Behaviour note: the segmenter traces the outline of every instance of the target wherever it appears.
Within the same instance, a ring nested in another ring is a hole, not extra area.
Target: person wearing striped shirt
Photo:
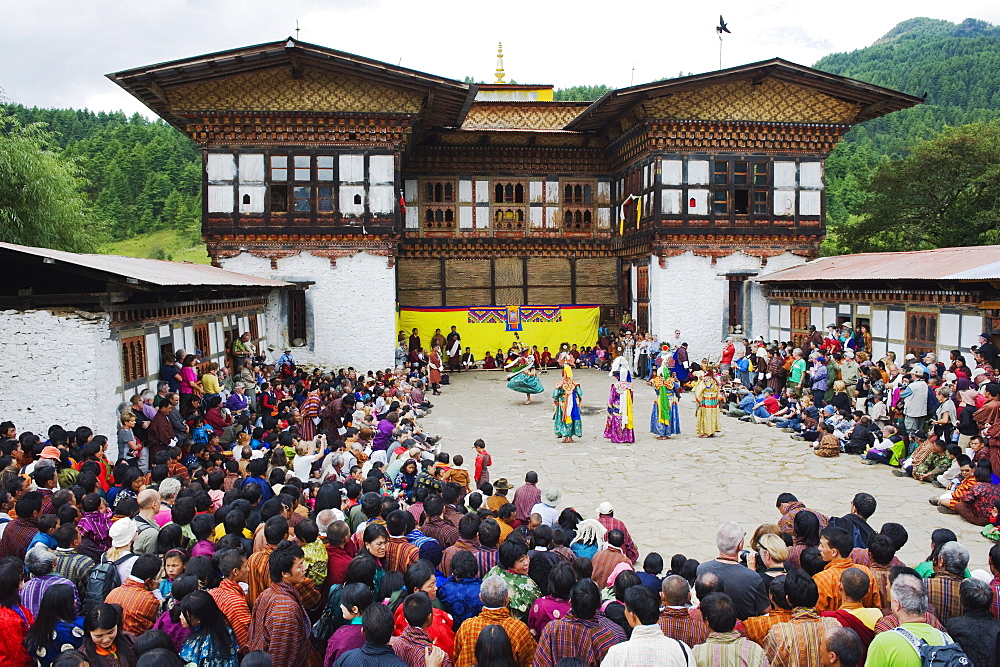
[[[768,632],[764,641],[764,648],[772,667],[808,666],[818,666],[820,662],[820,645],[826,630],[842,627],[835,618],[821,617],[816,609],[819,592],[816,583],[805,571],[796,568],[785,576],[785,593],[787,601],[792,610],[792,617],[788,622],[775,624]]]
[[[625,633],[619,625],[597,613],[600,603],[600,592],[596,584],[590,579],[580,579],[571,591],[571,613],[546,625],[539,640],[532,667],[553,667],[564,658],[576,658],[589,665],[601,664],[612,646],[625,641]]]
[[[210,590],[209,592],[233,629],[236,638],[240,653],[245,654],[248,650],[250,635],[249,631],[252,617],[247,603],[246,596],[239,584],[246,580],[247,570],[247,559],[240,549],[229,549],[218,556],[219,569],[225,575],[218,587]]]
[[[695,667],[696,663],[691,649],[681,641],[665,637],[658,624],[659,612],[659,600],[653,592],[644,586],[634,586],[626,590],[624,597],[625,617],[633,631],[629,640],[611,647],[602,663],[602,667],[625,667],[629,665],[646,665],[652,667]]]

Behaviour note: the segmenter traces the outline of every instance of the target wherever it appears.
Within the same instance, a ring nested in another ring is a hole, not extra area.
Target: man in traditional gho
[[[554,427],[555,435],[562,438],[563,443],[574,443],[574,436],[578,437],[582,436],[582,420],[580,410],[580,406],[582,399],[582,389],[579,383],[574,380],[571,366],[567,365],[563,367],[562,379],[556,386],[552,395],[555,408],[554,417]]]
[[[701,375],[693,390],[697,403],[697,419],[696,432],[699,437],[713,437],[715,433],[720,432],[719,421],[720,386],[711,367],[707,367],[704,371],[700,371]]]
[[[543,393],[544,389],[541,382],[537,376],[537,372],[534,366],[534,361],[527,348],[523,348],[519,355],[515,355],[504,367],[509,371],[507,388],[526,395],[525,405],[531,404],[531,395]]]
[[[664,440],[680,432],[678,401],[679,401],[680,383],[665,362],[660,367],[657,374],[652,381],[652,385],[657,394],[653,404],[651,419],[651,432],[656,435],[658,440]]]
[[[453,325],[450,332],[447,336],[446,341],[448,361],[448,367],[451,372],[459,372],[461,369],[461,350],[460,343],[461,339],[460,335],[457,331],[457,327]]]
[[[630,371],[623,369],[624,375],[623,379],[611,385],[608,406],[608,415],[604,437],[615,443],[631,443],[635,441],[633,415],[633,392],[631,384],[632,377]]]

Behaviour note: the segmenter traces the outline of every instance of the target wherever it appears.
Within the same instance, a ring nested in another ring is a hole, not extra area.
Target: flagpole
[[[722,70],[722,59],[723,41],[722,34],[720,31],[718,34],[720,44],[719,45],[719,69]]]

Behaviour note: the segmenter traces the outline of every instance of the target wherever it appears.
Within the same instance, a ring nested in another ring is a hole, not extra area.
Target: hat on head
[[[55,447],[50,445],[43,448],[39,458],[49,459],[53,459],[57,460],[61,458],[60,451]]]
[[[905,356],[905,360],[915,360],[916,358],[916,356],[915,355],[911,353],[912,354],[908,354]]]
[[[134,521],[129,518],[122,518],[112,524],[109,533],[112,547],[121,548],[129,545],[134,538],[137,532],[137,527]]]
[[[493,485],[494,490],[510,490],[514,487],[510,484],[506,478],[499,478]]]
[[[596,512],[600,515],[606,515],[611,514],[614,510],[613,506],[609,501],[604,501],[597,507]]]
[[[917,430],[911,433],[914,439],[923,440],[927,439],[928,435],[925,431],[921,430]]]
[[[542,495],[542,500],[544,504],[551,506],[555,506],[561,498],[562,491],[557,488],[548,488]]]
[[[855,351],[849,348],[844,351],[844,355],[849,358],[854,358],[855,356]]]
[[[246,387],[245,383],[241,382],[236,382],[234,385],[234,389],[245,388],[247,388]]]
[[[841,326],[842,328],[847,329],[852,329],[852,325],[848,322],[844,322]]]

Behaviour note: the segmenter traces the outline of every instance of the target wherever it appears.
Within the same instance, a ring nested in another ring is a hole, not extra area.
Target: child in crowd
[[[195,415],[191,421],[191,433],[189,441],[192,444],[207,444],[209,434],[213,431],[212,427],[205,424],[204,417],[200,415]]]
[[[461,488],[460,496],[458,501],[461,505],[467,492],[475,490],[471,483],[471,477],[468,471],[463,466],[464,462],[464,458],[461,454],[456,454],[453,460],[453,464],[442,477],[447,482],[453,482],[459,484]]]
[[[164,575],[159,584],[159,591],[162,598],[166,599],[170,597],[174,580],[183,575],[188,558],[187,552],[181,549],[171,549],[164,554]]]
[[[38,531],[29,543],[26,552],[31,550],[36,543],[41,543],[50,549],[55,549],[57,546],[56,540],[53,535],[60,526],[60,521],[55,514],[45,514],[40,517],[37,522]]]
[[[111,526],[111,515],[106,503],[97,493],[86,494],[82,502],[83,513],[77,527],[81,536],[81,545],[78,550],[82,554],[89,556],[97,563],[101,557],[111,546],[111,540],[109,534]]]
[[[314,581],[325,581],[327,577],[329,556],[324,543],[320,538],[317,524],[312,519],[302,519],[294,528],[295,537],[304,554],[303,564],[306,568],[306,576]]]
[[[492,465],[491,455],[487,452],[485,442],[481,439],[477,439],[474,444],[476,455],[474,473],[474,479],[477,487],[489,482],[490,479],[488,467]]]
[[[834,433],[834,427],[825,422],[819,425],[820,439],[814,451],[817,456],[826,457],[838,457],[841,452],[839,439]]]

